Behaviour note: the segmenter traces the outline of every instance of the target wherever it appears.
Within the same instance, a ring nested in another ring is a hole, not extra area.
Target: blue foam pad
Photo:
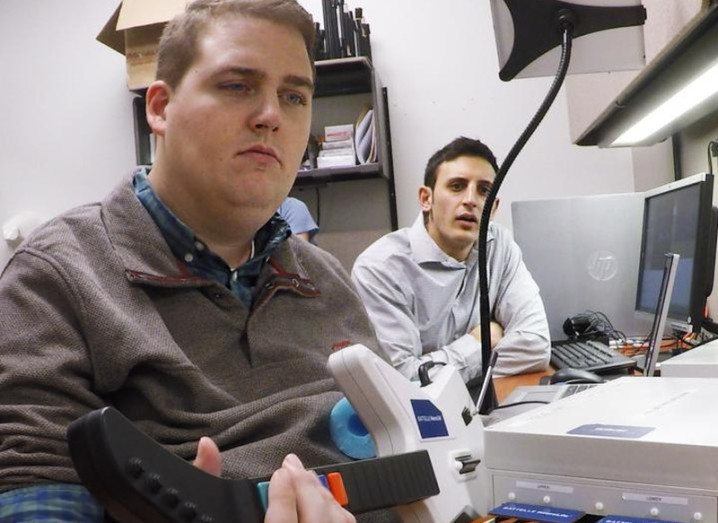
[[[330,415],[329,426],[332,439],[341,452],[350,457],[356,459],[366,459],[376,457],[376,447],[373,439],[359,418],[354,409],[346,398],[342,398],[333,408]]]

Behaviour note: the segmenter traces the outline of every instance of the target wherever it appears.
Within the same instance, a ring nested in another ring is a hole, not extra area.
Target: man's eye
[[[292,105],[307,105],[307,97],[300,93],[294,92],[289,92],[284,95],[285,100]]]
[[[232,82],[233,83],[222,84],[222,89],[239,92],[245,92],[249,90],[249,88],[246,84],[242,83]]]
[[[460,184],[451,184],[450,187],[451,190],[455,191],[459,191],[462,189],[462,185]]]

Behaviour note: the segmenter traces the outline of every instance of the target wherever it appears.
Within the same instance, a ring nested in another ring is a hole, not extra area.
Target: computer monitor
[[[650,329],[652,319],[648,314],[635,314],[635,299],[637,287],[644,200],[644,193],[630,193],[558,198],[511,202],[514,237],[522,252],[524,262],[538,286],[546,310],[551,339],[558,340],[567,338],[562,326],[567,319],[586,310],[599,311],[605,314],[616,329],[628,335],[643,335]]]
[[[700,174],[645,192],[644,213],[638,282],[636,296],[636,310],[643,313],[654,314],[661,286],[666,252],[680,254],[673,295],[668,312],[668,321],[672,328],[687,332],[700,330],[707,298],[711,291],[715,261],[715,226],[712,213],[713,176],[709,174]]]

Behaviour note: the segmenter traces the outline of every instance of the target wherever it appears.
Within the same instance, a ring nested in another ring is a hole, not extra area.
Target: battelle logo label
[[[448,430],[441,411],[429,400],[418,400],[412,399],[411,404],[418,426],[422,439],[441,437],[448,437]]]

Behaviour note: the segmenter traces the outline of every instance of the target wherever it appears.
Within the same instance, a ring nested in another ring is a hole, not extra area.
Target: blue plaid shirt
[[[46,484],[12,490],[0,494],[0,522],[57,522],[100,523],[104,521],[104,510],[83,486],[74,484]]]
[[[291,233],[288,224],[276,213],[255,235],[255,256],[236,269],[230,268],[221,258],[210,250],[203,241],[195,236],[191,229],[180,220],[155,194],[148,180],[148,172],[146,167],[139,167],[135,173],[133,183],[136,195],[160,229],[171,250],[176,257],[184,262],[192,273],[203,278],[215,281],[231,290],[249,309],[253,300],[253,291],[258,277],[264,264],[276,249]]]

